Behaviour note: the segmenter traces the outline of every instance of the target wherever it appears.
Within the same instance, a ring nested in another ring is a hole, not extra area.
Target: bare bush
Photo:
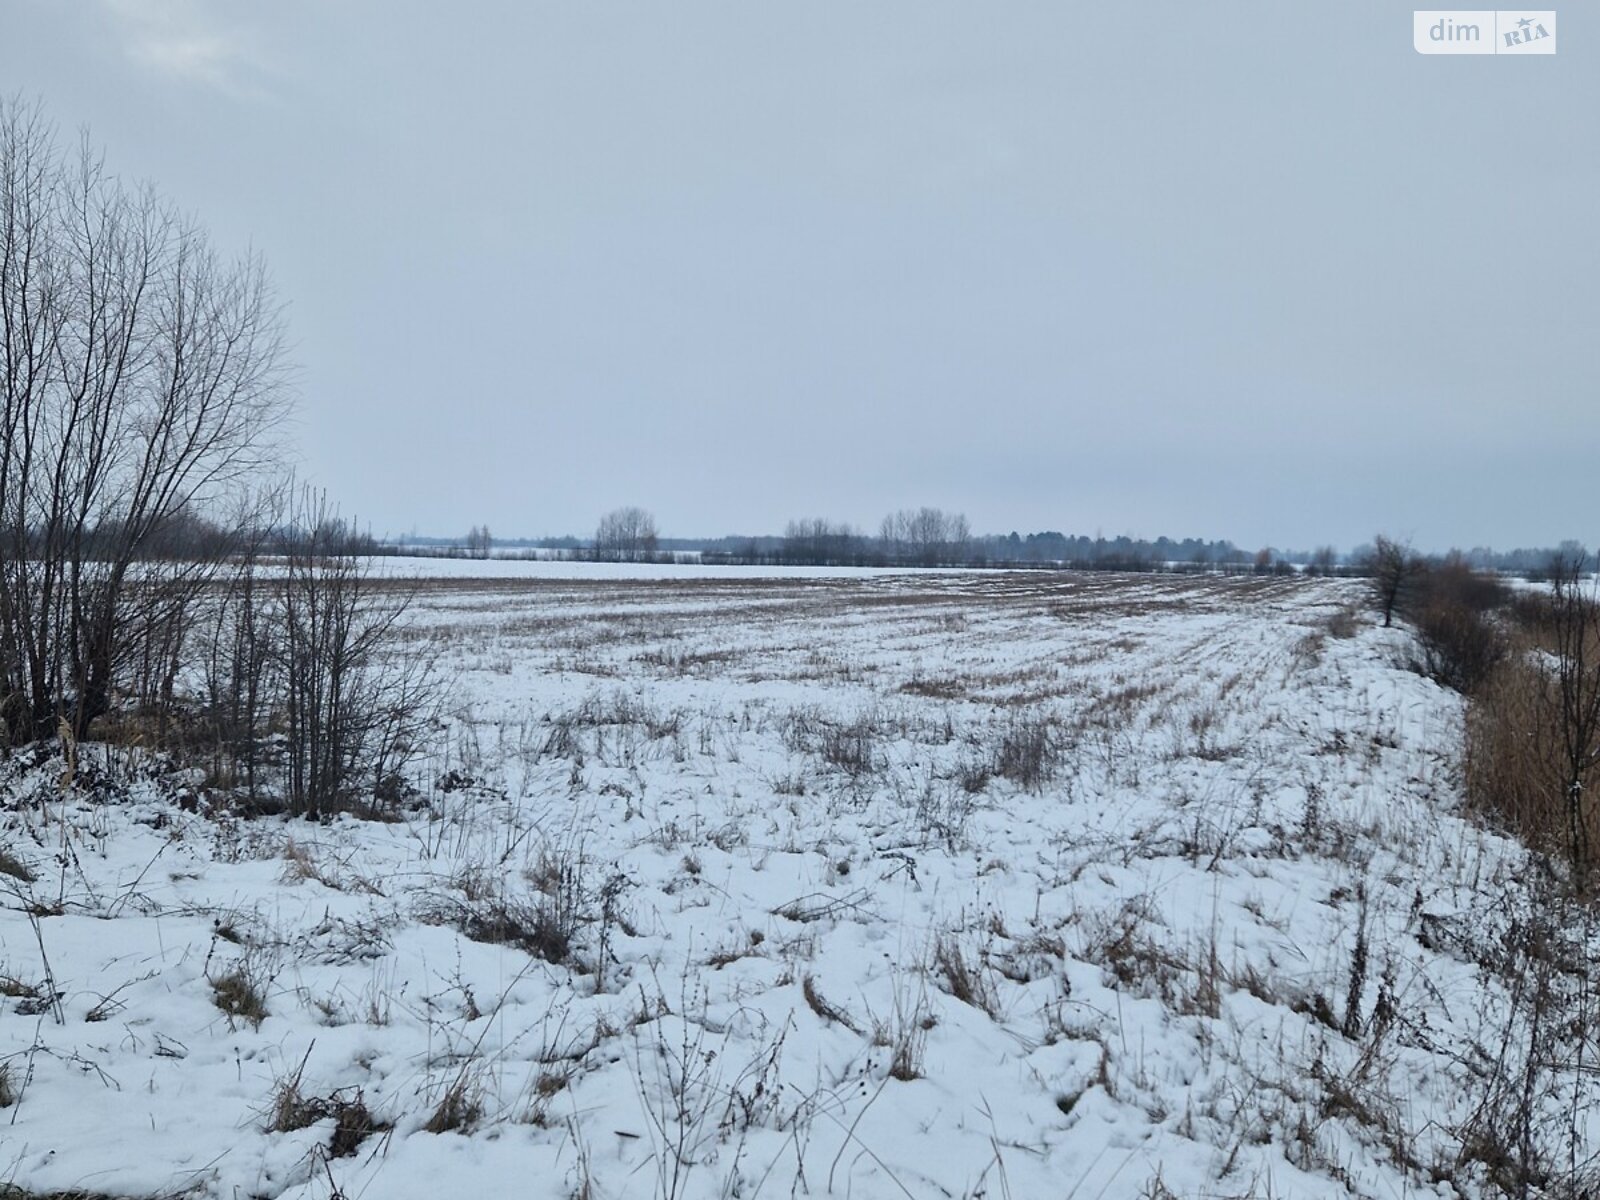
[[[1563,809],[1570,857],[1576,883],[1582,891],[1591,859],[1597,808],[1585,799],[1593,769],[1600,761],[1600,597],[1581,585],[1583,561],[1581,555],[1555,564],[1549,626],[1555,665]]]
[[[1396,566],[1391,560],[1388,570],[1403,572],[1404,579],[1378,577],[1383,585],[1402,588],[1392,601],[1396,609],[1411,621],[1417,636],[1418,655],[1412,666],[1442,685],[1467,693],[1481,686],[1507,652],[1508,640],[1498,613],[1510,603],[1510,592],[1499,579],[1473,570],[1458,554],[1434,565],[1418,561]]]
[[[1567,1074],[1573,1064],[1591,1061],[1595,1050],[1592,999],[1594,910],[1585,900],[1556,891],[1553,878],[1541,872],[1528,881],[1531,904],[1513,903],[1470,929],[1468,950],[1498,977],[1505,992],[1482,1046],[1475,1048],[1466,1118],[1453,1131],[1459,1147],[1453,1169],[1457,1179],[1475,1178],[1502,1195],[1580,1197],[1594,1194],[1597,1161],[1587,1131],[1593,1104]],[[1551,1106],[1567,1112],[1552,1120]]]
[[[1535,848],[1566,855],[1575,887],[1584,888],[1600,838],[1600,811],[1589,795],[1600,753],[1600,602],[1580,584],[1577,561],[1557,565],[1550,599],[1518,608],[1524,636],[1474,696],[1466,718],[1465,769],[1468,794],[1479,806],[1498,815]]]
[[[305,492],[298,497],[293,531],[282,538],[281,647],[285,693],[285,791],[291,812],[312,816],[347,810],[376,813],[391,809],[402,798],[405,767],[417,752],[438,700],[430,657],[425,653],[392,654],[389,646],[413,594],[387,585],[373,576],[367,561],[340,550],[344,527],[322,497]]]
[[[240,540],[238,560],[213,592],[206,621],[197,624],[196,635],[204,640],[200,694],[210,781],[243,799],[253,809],[264,807],[268,773],[273,758],[270,729],[283,694],[276,616],[275,589],[272,579],[263,577],[258,565],[265,537],[258,522],[250,533]]]
[[[1431,601],[1414,616],[1419,655],[1416,665],[1419,671],[1442,685],[1468,694],[1481,687],[1508,650],[1506,637],[1490,615],[1439,597]]]

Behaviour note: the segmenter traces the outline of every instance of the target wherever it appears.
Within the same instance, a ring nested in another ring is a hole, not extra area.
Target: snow
[[[1330,636],[1326,621],[1362,599],[1352,582],[994,573],[876,574],[414,559],[417,574],[451,584],[420,591],[409,620],[443,648],[452,714],[417,774],[428,804],[394,823],[235,818],[188,810],[160,777],[107,800],[92,767],[128,752],[86,747],[83,776],[63,793],[59,765],[11,763],[1,842],[36,878],[1,876],[0,973],[19,995],[0,999],[0,1051],[15,1103],[0,1112],[0,1178],[34,1190],[309,1198],[838,1196],[1445,1195],[1482,1190],[1469,1168],[1451,1169],[1470,1110],[1472,1046],[1495,1044],[1507,997],[1500,980],[1438,930],[1470,931],[1519,902],[1524,853],[1463,815],[1456,787],[1460,699],[1401,666],[1405,634],[1361,620],[1355,637]],[[361,1100],[383,1126],[349,1156],[328,1157],[335,1117],[274,1133],[274,1100],[299,1071],[301,1096]],[[558,909],[563,898],[577,910],[570,959],[466,937],[469,915]],[[1044,720],[1059,761],[1036,791],[987,771]],[[263,993],[261,1024],[217,1008],[214,984],[237,971]],[[1371,957],[1347,1037],[1353,953],[1363,921]],[[475,1113],[459,1130],[427,1130],[452,1088]],[[55,979],[62,1021],[37,996]]]

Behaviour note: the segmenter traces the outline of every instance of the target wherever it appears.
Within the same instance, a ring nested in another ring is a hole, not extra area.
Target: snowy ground
[[[1486,1155],[1461,1152],[1479,1105],[1483,1060],[1506,1040],[1508,984],[1482,947],[1523,900],[1521,851],[1458,814],[1457,698],[1400,666],[1405,635],[1351,615],[1360,589],[1346,582],[1008,574],[775,578],[433,579],[413,612],[416,638],[442,637],[453,714],[420,778],[429,806],[400,824],[239,821],[188,811],[154,781],[115,803],[95,799],[93,757],[64,794],[54,769],[10,767],[0,911],[0,1184],[134,1196],[294,1197],[849,1197],[1390,1196],[1480,1194]],[[1549,1114],[1586,1111],[1555,1083]]]

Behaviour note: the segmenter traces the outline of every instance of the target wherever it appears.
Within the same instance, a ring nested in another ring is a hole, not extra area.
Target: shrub
[[[1451,556],[1438,565],[1430,567],[1419,580],[1418,591],[1430,602],[1443,602],[1478,613],[1485,613],[1506,607],[1513,595],[1500,579],[1494,575],[1474,570],[1462,558]]]
[[[1566,850],[1575,888],[1583,891],[1600,841],[1600,813],[1589,798],[1595,767],[1600,764],[1600,600],[1579,586],[1578,562],[1555,564],[1553,593],[1537,602],[1520,604],[1514,609],[1522,625],[1522,638],[1469,707],[1465,743],[1466,788],[1470,799],[1482,809],[1494,813],[1535,848],[1551,853]]]
[[[344,551],[345,524],[322,498],[306,491],[295,501],[292,529],[281,537],[282,575],[278,634],[284,684],[286,796],[292,813],[316,817],[344,810],[376,816],[402,797],[404,769],[416,755],[439,699],[430,653],[392,653],[412,593],[394,589],[373,573],[366,560]]]
[[[1420,655],[1416,663],[1417,670],[1443,685],[1464,693],[1472,693],[1481,686],[1506,654],[1507,644],[1505,635],[1492,616],[1462,604],[1438,597],[1414,617]]]
[[[1414,668],[1442,685],[1469,694],[1481,686],[1508,651],[1508,639],[1500,615],[1510,603],[1511,594],[1498,578],[1473,571],[1463,560],[1453,557],[1433,566],[1418,564],[1412,568],[1409,584],[1399,598],[1400,610],[1414,624],[1419,652]]]

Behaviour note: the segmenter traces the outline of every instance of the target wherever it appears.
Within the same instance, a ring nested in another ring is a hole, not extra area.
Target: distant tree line
[[[873,534],[846,522],[816,516],[791,520],[781,535],[674,538],[660,536],[653,513],[638,507],[615,509],[601,518],[593,538],[562,537],[490,539],[487,526],[475,526],[464,539],[412,538],[371,548],[373,553],[426,553],[483,558],[496,546],[503,556],[600,561],[664,562],[689,561],[727,565],[1026,567],[1116,571],[1328,576],[1370,576],[1393,557],[1395,543],[1382,537],[1343,554],[1329,544],[1300,550],[1263,547],[1251,552],[1226,539],[1073,535],[1054,530],[974,536],[965,515],[931,507],[898,510],[885,516]],[[1481,547],[1426,558],[1429,563],[1456,562],[1480,570],[1544,578],[1553,562],[1570,561],[1582,548],[1570,540],[1555,548],[1495,552]]]
[[[944,566],[962,565],[972,561],[972,540],[966,516],[931,507],[894,511],[883,518],[876,537],[868,536],[846,523],[836,523],[822,517],[790,521],[780,542],[764,551],[754,552],[764,561],[798,565],[899,565]]]
[[[1068,535],[1055,531],[1020,534],[973,536],[965,515],[926,507],[896,511],[884,518],[875,537],[847,525],[817,518],[791,521],[782,539],[746,539],[743,544],[718,545],[706,558],[724,563],[745,561],[799,565],[1026,567],[1137,571],[1222,571],[1240,573],[1337,573],[1343,568],[1333,548],[1298,554],[1267,549],[1251,554],[1226,541],[1184,540]]]

